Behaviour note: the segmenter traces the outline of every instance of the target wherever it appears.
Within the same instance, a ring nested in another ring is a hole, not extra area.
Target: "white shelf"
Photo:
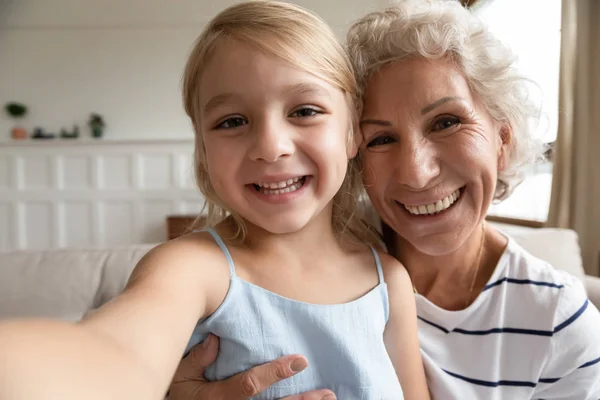
[[[154,145],[159,144],[170,145],[189,144],[193,147],[194,141],[192,138],[188,139],[130,139],[114,140],[116,139],[97,139],[83,138],[71,139],[55,138],[53,139],[34,139],[10,140],[0,141],[0,147],[28,147],[69,146],[103,146],[107,145],[111,146],[118,145],[136,145],[143,144]]]

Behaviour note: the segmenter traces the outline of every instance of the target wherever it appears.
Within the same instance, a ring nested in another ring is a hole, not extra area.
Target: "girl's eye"
[[[322,113],[323,112],[319,110],[314,108],[308,107],[304,107],[299,109],[298,109],[290,114],[291,117],[298,117],[303,118],[308,117],[312,117]]]
[[[460,119],[456,117],[447,116],[445,117],[439,118],[438,120],[434,122],[433,129],[435,131],[439,131],[447,129],[459,124],[460,123]]]
[[[390,144],[395,142],[394,138],[390,136],[379,136],[368,142],[367,147],[368,148],[376,147],[385,145]]]
[[[218,124],[215,128],[216,129],[231,129],[239,127],[247,124],[248,123],[245,118],[239,117],[231,117],[224,120]]]

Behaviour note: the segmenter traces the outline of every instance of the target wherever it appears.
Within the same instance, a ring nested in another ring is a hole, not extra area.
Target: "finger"
[[[335,400],[337,399],[335,395],[332,391],[328,390],[317,390],[297,395],[289,396],[280,400]]]
[[[305,369],[308,365],[307,359],[300,355],[285,356],[271,362],[257,366],[247,371],[238,374],[224,381],[217,382],[221,387],[214,387],[216,393],[226,393],[225,399],[246,399],[260,393],[275,383],[292,376]]]
[[[210,333],[203,342],[193,347],[187,356],[181,360],[174,377],[173,383],[176,383],[182,380],[192,379],[196,380],[203,379],[204,370],[216,360],[219,348],[219,338],[211,334]]]

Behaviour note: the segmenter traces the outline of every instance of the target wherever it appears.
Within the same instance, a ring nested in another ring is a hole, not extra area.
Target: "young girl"
[[[327,25],[315,15],[290,4],[266,1],[240,3],[225,10],[206,26],[190,55],[184,77],[184,101],[196,133],[195,167],[198,183],[208,205],[209,227],[156,247],[139,262],[123,294],[76,325],[38,322],[7,328],[0,338],[13,344],[18,333],[36,345],[24,354],[35,354],[35,368],[43,366],[44,394],[57,393],[63,398],[158,398],[164,394],[193,331],[190,347],[211,332],[221,337],[219,358],[206,374],[209,379],[221,379],[287,354],[304,354],[310,367],[259,394],[256,399],[273,399],[321,388],[333,389],[339,399],[381,399],[428,399],[417,335],[416,316],[411,284],[405,269],[392,258],[375,251],[376,237],[353,214],[360,184],[351,163],[358,146],[353,135],[356,121],[356,83],[348,58]],[[11,399],[36,398],[23,383],[25,377],[16,369],[0,374],[0,388],[12,383]],[[23,345],[13,358],[23,361]]]

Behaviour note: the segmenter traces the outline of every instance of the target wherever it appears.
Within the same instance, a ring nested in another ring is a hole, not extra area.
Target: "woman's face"
[[[506,164],[511,132],[509,126],[493,119],[479,100],[473,95],[463,73],[446,59],[431,60],[415,57],[382,67],[369,81],[365,95],[361,127],[364,137],[361,149],[365,165],[364,181],[371,201],[384,221],[404,239],[421,252],[432,255],[448,254],[463,244],[484,217],[494,195],[498,170]]]

